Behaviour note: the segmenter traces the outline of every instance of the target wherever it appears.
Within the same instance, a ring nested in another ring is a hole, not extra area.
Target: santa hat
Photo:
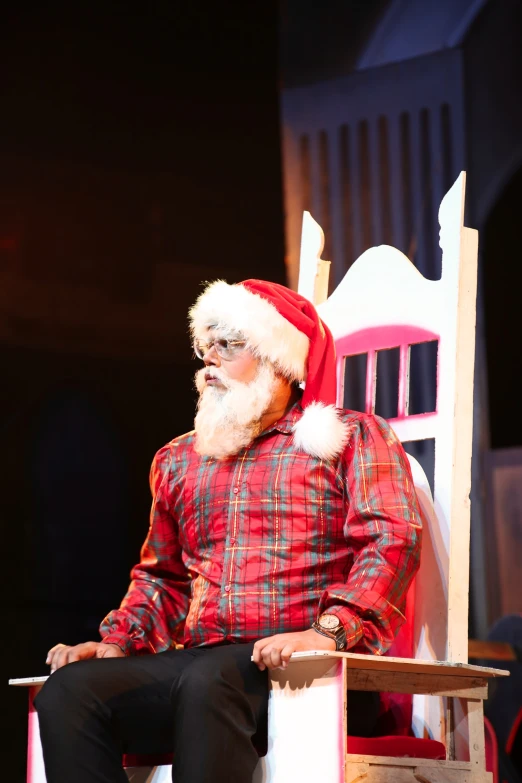
[[[294,427],[294,441],[303,451],[321,459],[332,459],[342,451],[347,441],[347,426],[338,416],[335,408],[336,394],[336,366],[334,341],[329,330],[319,317],[315,307],[301,295],[279,284],[251,279],[231,286],[224,281],[212,282],[199,297],[189,314],[192,335],[196,339],[205,339],[210,328],[232,334],[240,333],[257,356],[268,359],[291,381],[306,382],[301,402],[304,414]]]

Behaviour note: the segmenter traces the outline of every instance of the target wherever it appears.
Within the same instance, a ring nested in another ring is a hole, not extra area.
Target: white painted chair
[[[463,173],[444,199],[439,212],[443,266],[441,281],[427,281],[401,252],[388,246],[369,249],[353,265],[331,297],[327,299],[328,263],[320,259],[324,239],[320,228],[306,212],[303,227],[299,291],[317,304],[336,341],[338,354],[338,405],[343,406],[345,356],[367,353],[366,411],[374,411],[379,350],[400,348],[397,416],[390,422],[401,441],[435,439],[434,499],[422,468],[411,459],[417,491],[426,516],[421,569],[409,602],[410,628],[398,642],[399,654],[381,657],[338,653],[303,653],[294,655],[288,669],[271,673],[268,755],[260,760],[253,783],[401,783],[489,783],[491,776],[485,769],[483,708],[488,678],[506,672],[467,665],[470,512],[469,508],[477,251],[477,233],[463,226],[465,177]],[[376,739],[365,745],[352,738],[347,744],[346,689],[414,694],[411,727],[420,744],[404,758],[404,743]],[[410,345],[438,340],[438,374],[436,411],[408,415]],[[45,783],[36,713],[30,709],[28,783]],[[133,768],[126,771],[133,783],[168,783],[171,767],[162,765],[152,768]],[[426,739],[445,741],[444,759],[422,756]],[[30,703],[43,678],[38,681],[12,681],[30,686]]]
[[[379,351],[396,348],[400,354],[396,417],[389,420],[400,441],[435,440],[434,497],[420,465],[410,457],[417,491],[426,516],[421,567],[409,603],[410,624],[409,657],[355,655],[348,653],[295,654],[287,671],[272,673],[270,709],[269,753],[262,761],[267,782],[369,783],[440,783],[484,783],[492,779],[485,766],[483,700],[487,694],[487,680],[502,671],[467,665],[471,455],[477,259],[477,232],[464,226],[465,173],[461,174],[442,202],[439,210],[442,275],[439,281],[426,280],[402,253],[390,246],[373,247],[356,260],[332,295],[327,299],[329,263],[320,259],[324,234],[308,213],[304,216],[298,291],[313,301],[335,337],[338,357],[338,406],[344,407],[345,356],[367,354],[365,411],[374,413]],[[411,727],[416,739],[397,738],[362,740],[346,738],[346,689],[414,694]],[[438,341],[436,410],[415,414],[408,413],[410,346],[434,340]],[[445,741],[445,758],[439,758],[426,738]]]

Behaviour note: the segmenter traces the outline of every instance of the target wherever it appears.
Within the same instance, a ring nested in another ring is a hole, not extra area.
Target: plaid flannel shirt
[[[388,649],[404,619],[405,596],[420,561],[421,516],[407,458],[393,431],[382,418],[348,411],[339,412],[349,427],[350,438],[342,454],[333,461],[321,461],[295,448],[291,430],[303,412],[298,402],[291,410],[237,455],[221,461],[195,454],[193,431],[175,439],[157,453],[151,469],[152,506],[150,527],[138,565],[131,571],[132,582],[120,608],[109,613],[99,628],[104,642],[117,644],[128,654],[165,651],[180,643],[192,647],[225,642],[247,642],[278,633],[307,630],[321,612],[337,614],[345,628],[351,651],[381,654]]]

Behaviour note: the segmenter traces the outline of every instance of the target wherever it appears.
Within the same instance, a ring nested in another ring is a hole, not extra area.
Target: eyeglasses
[[[202,340],[195,340],[193,345],[195,354],[197,358],[202,360],[207,353],[214,347],[219,357],[225,360],[230,360],[241,351],[246,344],[247,340],[229,340],[222,338],[216,338],[208,341]]]

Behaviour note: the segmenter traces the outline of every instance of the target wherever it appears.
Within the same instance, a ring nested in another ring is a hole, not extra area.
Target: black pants
[[[128,783],[122,767],[122,753],[174,753],[173,780],[178,783],[250,783],[260,752],[266,745],[268,694],[268,676],[250,661],[253,643],[171,651],[148,656],[83,661],[67,665],[53,673],[34,701],[39,717],[47,783]],[[376,717],[375,694],[353,693],[350,699],[350,733],[369,734]]]

